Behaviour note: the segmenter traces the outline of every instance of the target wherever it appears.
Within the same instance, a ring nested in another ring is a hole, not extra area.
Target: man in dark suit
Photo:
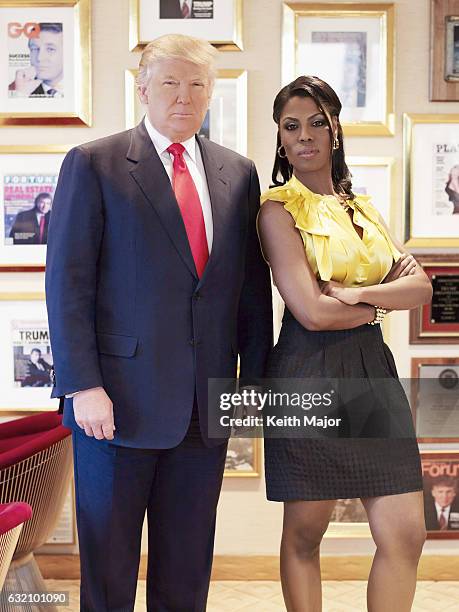
[[[73,429],[75,479],[81,566],[81,609],[87,612],[133,610],[139,561],[142,524],[147,511],[149,531],[149,555],[147,579],[147,608],[159,612],[201,612],[205,611],[211,566],[217,503],[223,475],[227,442],[209,431],[208,379],[234,377],[239,353],[241,383],[251,383],[262,375],[272,340],[272,315],[269,271],[260,253],[255,224],[259,205],[259,183],[253,162],[204,138],[196,137],[209,105],[215,70],[215,51],[206,41],[170,34],[150,43],[142,54],[138,79],[139,96],[148,109],[145,120],[135,128],[70,150],[62,165],[50,225],[46,277],[47,302],[55,373],[54,397],[65,396],[64,423]]]
[[[37,348],[33,348],[30,353],[30,358],[26,365],[27,365],[27,374],[21,385],[23,387],[40,387],[51,386],[51,379],[50,375],[52,368],[42,357],[41,350]]]
[[[434,480],[429,491],[425,495],[425,517],[427,530],[438,530],[442,531],[459,529],[459,499],[457,499],[457,484],[455,479],[449,476],[441,476]]]
[[[47,239],[51,207],[52,205],[52,194],[45,192],[41,192],[36,197],[34,201],[34,206],[32,209],[20,212],[16,216],[9,235],[15,245],[36,244],[47,244]]]
[[[206,3],[200,2],[196,7],[193,0],[160,0],[160,19],[177,19],[200,18],[213,19],[213,3],[209,1]]]
[[[11,96],[26,97],[63,97],[63,23],[38,23],[28,40],[28,44],[30,56],[30,66],[20,68],[16,71],[15,80],[8,87]]]

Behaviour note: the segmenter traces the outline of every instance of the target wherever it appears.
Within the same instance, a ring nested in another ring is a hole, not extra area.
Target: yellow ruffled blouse
[[[381,222],[378,211],[371,203],[371,197],[366,195],[356,195],[355,199],[347,202],[353,211],[353,222],[364,230],[362,239],[358,236],[349,215],[334,196],[315,194],[300,182],[297,177],[293,176],[285,185],[270,189],[261,195],[261,203],[270,200],[283,202],[285,208],[292,216],[301,235],[309,264],[317,278],[324,281],[333,280],[350,287],[375,285],[380,283],[388,273],[392,266],[401,256]]]

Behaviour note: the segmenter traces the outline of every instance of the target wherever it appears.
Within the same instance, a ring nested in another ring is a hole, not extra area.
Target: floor
[[[284,610],[281,588],[279,582],[271,581],[215,581],[211,583],[207,612],[279,612]],[[447,582],[419,581],[413,608],[413,612],[459,612],[459,582]],[[323,596],[324,601],[323,612],[362,612],[366,611],[365,598],[366,583],[362,581],[324,581]],[[77,580],[45,580],[49,591],[70,591],[70,605],[62,609],[68,612],[79,612],[78,599],[79,588]],[[135,612],[145,612],[145,580],[139,580],[138,587]]]

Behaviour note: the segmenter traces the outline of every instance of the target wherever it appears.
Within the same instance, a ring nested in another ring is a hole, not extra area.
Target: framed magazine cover
[[[428,539],[459,539],[459,450],[443,450],[421,452],[421,457],[424,491],[424,510]]]
[[[338,499],[331,516],[329,525],[325,534],[325,538],[354,538],[356,537],[367,538],[371,537],[371,534],[366,513],[360,498],[354,498],[352,499]]]
[[[49,219],[59,172],[65,153],[72,147],[64,145],[46,145],[14,146],[0,145],[0,271],[42,270],[46,260],[46,247]]]
[[[411,359],[411,381],[412,385],[411,402],[417,440],[422,443],[459,443],[459,357],[416,357]]]
[[[436,254],[419,254],[416,258],[423,268],[432,283],[433,293],[431,302],[410,310],[410,344],[459,344],[459,255],[451,253]]]
[[[459,115],[405,114],[403,119],[404,161],[404,236],[407,245],[417,247],[459,247]]]
[[[340,118],[345,134],[357,136],[394,135],[394,4],[308,3],[285,2],[283,14],[282,57],[282,84],[286,85],[300,75],[317,75],[332,86],[343,104]]]
[[[49,398],[52,390],[51,371],[53,364],[49,335],[45,295],[39,292],[18,293],[0,292],[0,334],[4,345],[0,382],[2,393],[0,399],[0,415],[14,411],[19,412],[36,411],[56,411],[58,407],[58,400]]]
[[[130,21],[129,28],[130,48],[133,52],[140,50],[152,40],[162,35],[170,33],[178,33],[192,35],[209,41],[221,51],[238,51],[243,49],[242,38],[242,0],[130,0]]]
[[[261,442],[260,438],[256,438],[232,437],[229,441],[225,465],[224,477],[259,477],[261,467]]]
[[[222,69],[218,71],[213,92],[210,107],[199,134],[212,140],[245,156],[247,152],[247,71],[235,69]],[[130,129],[140,122],[145,113],[145,108],[141,103],[138,96],[135,81],[137,70],[125,70],[125,106],[126,128]]]
[[[91,0],[52,0],[45,2],[38,0],[0,0],[0,30],[4,35],[0,36],[0,81],[3,85],[0,91],[0,126],[25,125],[91,125],[91,57],[90,18]]]
[[[395,166],[394,159],[390,157],[372,157],[346,156],[346,162],[352,175],[352,188],[354,193],[359,194],[371,195],[373,204],[377,209],[389,227],[393,230],[395,214],[394,171]]]

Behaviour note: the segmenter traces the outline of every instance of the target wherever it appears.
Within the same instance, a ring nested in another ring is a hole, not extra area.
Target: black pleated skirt
[[[413,428],[409,437],[387,438],[380,437],[294,438],[264,437],[267,498],[273,501],[315,500],[374,497],[422,490],[422,477],[419,451]],[[412,424],[410,407],[403,388],[399,381],[393,356],[388,346],[384,343],[379,325],[364,325],[350,330],[328,331],[307,331],[286,308],[279,340],[269,356],[266,378],[286,379],[291,378],[390,379],[386,398],[377,398],[384,400],[395,408],[394,412]]]

